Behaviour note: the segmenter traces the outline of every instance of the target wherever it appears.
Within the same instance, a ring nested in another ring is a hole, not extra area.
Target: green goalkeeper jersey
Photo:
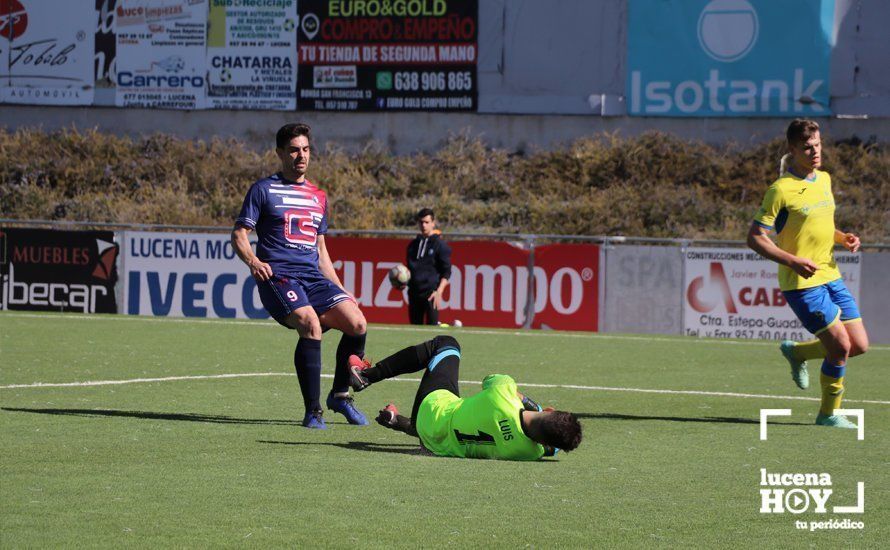
[[[545,448],[525,435],[522,429],[520,418],[523,406],[517,394],[517,385],[509,375],[488,375],[483,381],[483,390],[472,397],[460,398],[447,390],[438,390],[431,393],[422,401],[417,414],[416,428],[423,445],[435,455],[476,458],[490,458],[510,460],[537,460],[545,454]]]

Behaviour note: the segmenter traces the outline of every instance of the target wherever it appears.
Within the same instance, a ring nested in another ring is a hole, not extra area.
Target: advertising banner
[[[98,24],[95,30],[95,85],[99,88],[109,88],[114,86],[116,67],[116,47],[115,24],[117,16],[117,7],[124,0],[95,0],[98,17]]]
[[[621,245],[606,248],[604,263],[604,300],[600,330],[604,332],[669,334],[679,334],[683,332],[681,297],[683,293],[683,256],[679,247],[632,245]]]
[[[444,293],[440,320],[449,323],[459,320],[466,326],[516,328],[525,326],[530,285],[529,252],[510,243],[491,241],[457,241],[448,244],[452,247],[452,273],[450,284]],[[549,245],[536,249],[533,294],[534,314],[532,328],[597,331],[598,269],[599,250],[597,245]],[[347,290],[353,294],[369,322],[392,323],[408,323],[407,292],[395,290],[389,282],[387,275],[390,268],[399,263],[404,263],[408,240],[392,239],[366,239],[337,237],[327,240],[327,247],[339,276]]]
[[[210,0],[208,47],[207,52],[208,82],[207,108],[238,109],[292,110],[296,108],[296,27],[297,15],[296,0],[276,0],[269,2],[233,2],[229,0]]]
[[[269,318],[259,298],[254,279],[235,254],[228,235],[137,232],[127,232],[122,235],[125,312],[138,315],[239,318]],[[443,297],[441,321],[451,323],[457,320],[468,326],[516,328],[525,326],[530,283],[528,265],[529,251],[508,243],[489,241],[459,241],[451,243],[453,263],[451,282]],[[598,247],[594,245],[551,245],[536,249],[537,264],[534,269],[533,328],[597,331]],[[408,240],[333,237],[325,243],[345,289],[353,295],[369,322],[403,324],[408,323],[407,292],[394,289],[386,276],[392,267],[404,261]]]
[[[125,303],[124,312],[129,314],[179,317],[250,318],[261,319],[269,317],[260,301],[255,282],[246,266],[237,258],[228,234],[199,234],[136,232],[123,232],[124,283],[123,294]]]
[[[0,295],[0,310],[58,311],[88,313],[117,313],[115,286],[117,280],[118,245],[114,242],[114,233],[107,231],[62,231],[35,229],[6,228],[0,230],[0,277],[2,284]]]
[[[205,107],[207,0],[120,0],[115,21],[116,47],[116,82],[115,104],[119,107],[138,107],[176,109],[200,109]]]
[[[684,335],[719,338],[788,339],[799,341],[811,339],[812,335],[800,323],[779,289],[776,264],[752,251],[728,248],[689,248],[685,254],[684,303]],[[835,251],[835,257],[847,287],[858,302],[860,285],[861,255]]]
[[[668,116],[677,117],[826,116],[831,114],[829,86],[830,56],[833,44],[835,0],[632,0],[628,2],[628,59],[626,95],[629,99],[629,114],[633,116]]]
[[[298,37],[298,106],[299,110],[382,111],[428,110],[433,111],[475,111],[477,107],[478,0],[301,0],[298,6],[300,18]]]
[[[93,82],[94,32],[96,21],[95,0],[3,0],[0,4],[0,99],[7,103],[54,105],[87,105],[93,102]]]

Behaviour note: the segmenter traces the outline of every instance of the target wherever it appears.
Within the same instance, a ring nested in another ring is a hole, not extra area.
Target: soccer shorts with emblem
[[[260,298],[264,307],[275,320],[286,327],[285,319],[292,312],[299,308],[310,305],[314,308],[316,314],[320,316],[341,302],[353,299],[341,288],[317,271],[309,272],[274,274],[270,280],[257,283]]]
[[[805,328],[816,336],[837,321],[846,322],[860,319],[861,315],[856,301],[841,278],[815,287],[782,292],[788,303]]]

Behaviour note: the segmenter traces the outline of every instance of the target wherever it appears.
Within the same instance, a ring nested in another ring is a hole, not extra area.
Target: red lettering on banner
[[[754,289],[750,287],[744,287],[739,292],[739,301],[746,306],[757,306],[761,305],[777,307],[783,307],[787,303],[780,289],[774,287],[770,295],[767,288],[758,288]]]
[[[452,249],[452,277],[443,297],[441,321],[451,323],[458,318],[466,326],[515,328],[524,326],[529,313],[533,314],[531,326],[535,328],[596,331],[598,327],[598,272],[599,248],[595,245],[549,245],[535,248],[536,264],[530,273],[528,265],[529,251],[504,242],[482,241],[456,241],[449,243]],[[388,270],[398,263],[403,263],[408,240],[336,238],[330,240],[327,246],[335,267],[346,289],[355,296],[367,319],[372,322],[408,323],[406,293],[393,289],[387,277]]]
[[[80,247],[74,248],[51,246],[37,247],[39,246],[13,246],[12,262],[18,264],[38,264],[61,265],[86,265],[89,261],[89,249]]]

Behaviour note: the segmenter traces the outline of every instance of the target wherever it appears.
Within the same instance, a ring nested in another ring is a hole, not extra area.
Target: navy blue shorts
[[[811,288],[782,292],[788,303],[806,329],[814,334],[819,334],[837,321],[848,322],[862,318],[854,298],[847,288],[842,279],[837,280]]]
[[[258,282],[257,286],[262,303],[271,316],[282,325],[286,326],[285,319],[293,311],[304,306],[311,305],[319,316],[330,310],[339,303],[353,299],[339,287],[317,271],[298,273],[274,274],[269,281]]]

